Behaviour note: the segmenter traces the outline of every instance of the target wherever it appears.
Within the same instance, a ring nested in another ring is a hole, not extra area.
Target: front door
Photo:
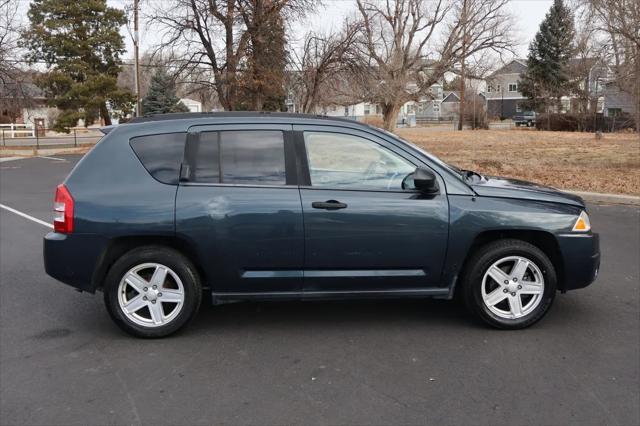
[[[401,291],[425,289],[439,285],[448,236],[448,204],[443,182],[439,177],[440,193],[433,195],[423,194],[413,189],[411,176],[421,161],[389,143],[368,133],[351,129],[293,126],[299,136],[298,141],[307,172],[308,186],[301,186],[301,196],[304,218],[305,242],[304,292],[381,291]]]
[[[297,292],[301,290],[304,253],[303,220],[298,188],[293,145],[289,137],[291,126],[273,125],[245,125],[241,126],[223,125],[192,128],[189,134],[181,179],[176,198],[176,233],[178,237],[188,241],[200,257],[207,283],[214,293],[242,293]]]

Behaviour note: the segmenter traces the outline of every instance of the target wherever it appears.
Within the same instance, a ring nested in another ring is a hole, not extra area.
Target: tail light
[[[57,188],[54,203],[54,231],[60,233],[73,233],[74,207],[74,201],[70,193],[64,184],[60,184]]]

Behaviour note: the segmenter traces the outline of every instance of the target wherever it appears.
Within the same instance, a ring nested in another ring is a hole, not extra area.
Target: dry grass
[[[415,128],[396,130],[398,135],[420,146],[448,162],[461,168],[475,170],[483,174],[507,176],[536,182],[560,188],[586,191],[640,195],[640,137],[633,133],[604,134],[602,139],[596,140],[593,134],[562,132],[551,132],[520,129],[506,130],[446,131]]]

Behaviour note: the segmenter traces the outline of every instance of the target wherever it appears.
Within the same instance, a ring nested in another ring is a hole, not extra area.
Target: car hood
[[[483,176],[484,178],[470,184],[473,190],[480,196],[522,199],[569,204],[585,208],[584,201],[579,196],[560,191],[554,188],[525,181],[493,176]]]

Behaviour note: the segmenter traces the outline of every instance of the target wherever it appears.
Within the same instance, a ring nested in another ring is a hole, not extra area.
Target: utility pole
[[[139,0],[134,0],[134,68],[135,66],[134,75],[135,90],[136,102],[136,106],[135,111],[138,118],[142,113],[140,95],[140,83],[139,60],[139,27],[138,18]]]
[[[468,42],[467,37],[467,30],[468,0],[463,0],[463,7],[461,17],[463,27],[462,48],[462,55],[460,79],[460,89],[459,112],[458,130],[462,130],[465,110],[465,100],[466,78],[466,64],[467,44]]]

